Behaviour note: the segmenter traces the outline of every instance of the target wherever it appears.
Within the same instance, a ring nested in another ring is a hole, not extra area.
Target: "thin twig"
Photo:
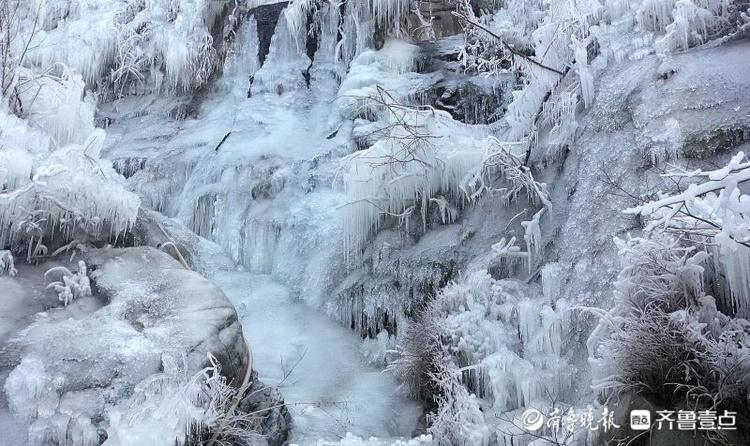
[[[453,15],[480,29],[499,41],[503,46],[506,49],[515,56],[518,56],[539,67],[558,74],[563,77],[566,76],[564,72],[549,66],[543,64],[516,50],[506,42],[499,36],[480,24],[470,19],[464,15],[458,12],[452,12]]]

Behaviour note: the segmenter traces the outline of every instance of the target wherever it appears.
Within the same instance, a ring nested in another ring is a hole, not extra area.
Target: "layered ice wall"
[[[327,279],[343,262],[341,219],[337,218],[336,207],[344,200],[333,187],[339,169],[338,159],[350,152],[352,125],[345,111],[355,95],[364,96],[368,91],[356,91],[352,84],[374,86],[378,76],[388,76],[395,81],[416,66],[417,53],[402,42],[387,42],[382,56],[369,49],[376,24],[386,20],[367,6],[354,1],[337,8],[310,4],[306,8],[315,8],[314,23],[295,9],[281,4],[265,4],[246,12],[224,66],[223,73],[206,93],[201,94],[200,116],[163,125],[164,114],[174,115],[175,99],[155,98],[151,113],[138,117],[134,111],[139,98],[127,98],[99,108],[108,123],[109,156],[117,161],[147,205],[179,219],[198,234],[218,242],[235,261],[246,266],[251,272],[275,274],[300,291],[305,299],[317,305],[321,304],[319,295],[334,284]],[[362,74],[347,73],[351,59],[359,57]],[[136,121],[140,129],[138,139],[127,137]]]

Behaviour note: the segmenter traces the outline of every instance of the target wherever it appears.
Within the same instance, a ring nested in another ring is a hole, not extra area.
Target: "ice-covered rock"
[[[29,442],[33,445],[64,444],[97,445],[106,437],[110,410],[133,392],[134,388],[176,363],[189,377],[207,365],[207,352],[218,358],[229,382],[241,383],[248,363],[248,352],[235,309],[217,286],[193,271],[189,271],[166,253],[146,246],[122,249],[107,248],[90,252],[85,260],[91,270],[92,290],[102,306],[55,308],[37,315],[29,327],[19,332],[10,342],[12,350],[19,351],[22,358],[7,378],[4,388],[11,410],[28,423]]]

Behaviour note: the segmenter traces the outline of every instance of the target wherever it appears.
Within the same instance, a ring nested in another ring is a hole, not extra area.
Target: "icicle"
[[[522,222],[521,224],[525,231],[524,234],[524,239],[526,243],[527,250],[529,257],[529,270],[531,273],[532,261],[533,257],[539,254],[541,249],[541,235],[540,220],[547,208],[543,208],[537,212],[531,220]]]
[[[562,289],[563,271],[561,265],[558,263],[547,263],[541,269],[541,278],[543,290],[543,296],[548,303],[553,304],[559,299]]]
[[[385,29],[393,29],[394,34],[398,37],[401,33],[402,22],[406,19],[411,4],[409,0],[369,0],[369,4],[372,14],[379,25]]]
[[[588,63],[588,51],[587,49],[589,42],[588,38],[580,41],[574,36],[571,36],[576,64],[576,70],[578,75],[582,97],[583,97],[585,107],[589,108],[593,103],[595,95],[594,78]]]

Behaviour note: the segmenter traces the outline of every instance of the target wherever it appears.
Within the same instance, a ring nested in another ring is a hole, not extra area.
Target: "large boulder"
[[[138,337],[157,345],[161,355],[166,352],[185,353],[189,370],[198,370],[207,365],[207,353],[211,353],[221,362],[223,374],[231,381],[241,381],[245,373],[248,358],[247,349],[235,309],[219,287],[199,274],[187,269],[166,253],[150,247],[96,250],[87,256],[87,263],[92,272],[92,280],[97,294],[108,303],[102,308],[117,320],[124,320],[139,333]]]
[[[9,344],[20,360],[8,377],[4,387],[10,408],[29,425],[29,444],[50,445],[97,445],[107,438],[111,409],[134,394],[134,389],[176,364],[186,376],[191,376],[208,365],[208,352],[218,359],[229,382],[239,385],[245,376],[249,359],[248,351],[235,309],[218,287],[197,273],[186,269],[166,253],[150,247],[121,248],[96,249],[85,256],[89,267],[93,297],[38,314],[30,326],[16,334]]]
[[[175,219],[169,218],[158,212],[149,209],[141,208],[134,226],[127,235],[127,244],[134,246],[151,246],[156,247],[176,258],[182,257],[189,267],[205,276],[210,277],[217,271],[234,269],[235,265],[217,244],[197,235]]]

